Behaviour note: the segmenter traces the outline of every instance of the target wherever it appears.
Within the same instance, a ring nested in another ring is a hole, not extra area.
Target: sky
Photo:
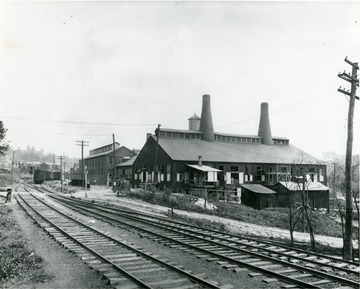
[[[8,130],[7,137],[12,147],[24,149],[29,145],[46,152],[73,157],[81,157],[81,149],[75,142],[82,140],[90,142],[84,153],[91,149],[112,143],[112,133],[117,142],[131,149],[141,149],[145,143],[147,133],[154,132],[158,123],[164,128],[188,129],[188,118],[195,114],[201,116],[202,94],[210,94],[213,123],[216,132],[257,135],[261,102],[268,102],[273,136],[290,138],[290,143],[318,158],[328,151],[345,154],[347,132],[348,98],[336,90],[341,86],[350,89],[350,84],[336,76],[341,71],[351,72],[351,66],[344,62],[346,55],[352,62],[360,62],[360,2],[248,2],[234,1],[112,2],[49,2],[0,2],[0,118]],[[356,100],[353,153],[359,153],[359,101]]]

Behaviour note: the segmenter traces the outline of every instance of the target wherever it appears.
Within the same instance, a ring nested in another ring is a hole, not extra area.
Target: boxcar
[[[45,172],[40,170],[35,170],[34,173],[34,183],[37,184],[42,184],[44,181],[46,177]]]

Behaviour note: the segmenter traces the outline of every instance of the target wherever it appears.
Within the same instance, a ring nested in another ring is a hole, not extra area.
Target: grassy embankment
[[[236,220],[259,225],[275,227],[288,230],[289,224],[288,210],[285,208],[270,208],[263,210],[257,210],[247,206],[236,204],[232,204],[221,202],[212,202],[217,208],[217,210],[207,210],[192,203],[183,198],[172,199],[169,194],[148,192],[131,192],[126,196],[136,199],[140,199],[149,203],[169,207],[173,206],[173,208],[182,210],[208,214]],[[313,211],[312,217],[315,234],[317,234],[337,237],[341,237],[341,225],[330,218],[326,214]],[[210,226],[215,229],[223,230],[225,225],[214,222],[206,222],[202,225]],[[296,230],[297,231],[301,231],[301,224],[299,221]],[[307,225],[305,225],[305,229],[307,232]],[[200,225],[201,222],[197,223]]]
[[[42,259],[33,252],[32,252],[23,236],[21,231],[14,221],[12,214],[12,209],[5,206],[0,208],[0,287],[6,288],[9,285],[13,285],[19,282],[23,283],[29,280],[34,281],[41,281],[49,277],[44,274]]]

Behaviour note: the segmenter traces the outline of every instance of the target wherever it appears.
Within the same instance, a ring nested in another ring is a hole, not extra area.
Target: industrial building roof
[[[319,182],[309,182],[309,183],[305,185],[305,189],[309,191],[325,191],[330,190],[328,187]],[[302,187],[302,183],[290,182],[278,182],[281,184],[285,187],[290,190],[302,190],[303,186]]]
[[[127,161],[118,165],[115,166],[117,167],[121,167],[132,166],[138,155],[136,155],[132,157]]]
[[[257,163],[294,164],[302,162],[304,164],[313,164],[320,163],[318,160],[305,152],[292,145],[268,145],[256,143],[229,143],[217,141],[211,142],[195,139],[191,140],[187,139],[175,139],[159,138],[159,144],[169,156],[171,159],[181,161],[197,161],[199,156],[202,156],[202,161],[215,162],[250,163]]]
[[[255,193],[264,194],[276,194],[276,192],[270,189],[266,188],[266,187],[259,184],[243,184],[240,186],[251,191]]]

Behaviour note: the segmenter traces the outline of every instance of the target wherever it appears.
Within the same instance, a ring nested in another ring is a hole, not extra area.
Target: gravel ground
[[[45,264],[44,266],[45,274],[48,278],[42,282],[22,282],[10,285],[8,288],[30,289],[53,289],[58,288],[79,289],[92,288],[96,289],[105,288],[112,288],[106,285],[104,281],[100,280],[100,276],[90,268],[85,266],[83,262],[77,257],[61,247],[40,228],[34,225],[32,221],[15,201],[14,197],[10,205],[14,211],[14,218],[17,222],[23,233],[25,238],[29,241],[30,246],[43,260]]]
[[[41,194],[37,193],[36,195],[40,196],[50,203],[82,221],[90,224],[96,228],[120,237],[121,239],[130,243],[144,248],[148,251],[184,266],[187,270],[191,270],[193,273],[200,274],[204,274],[204,278],[209,280],[216,281],[221,285],[231,284],[236,288],[242,289],[259,288],[279,288],[279,283],[274,283],[270,285],[263,282],[261,277],[252,278],[247,275],[251,272],[247,270],[239,273],[234,273],[222,268],[214,262],[208,262],[205,260],[197,258],[189,253],[170,248],[159,243],[149,240],[145,238],[141,238],[138,234],[125,229],[108,224],[108,223],[97,220],[93,223],[94,219],[92,217],[77,213],[57,203],[52,199]],[[88,223],[91,219],[92,223]]]
[[[273,227],[262,226],[224,218],[215,216],[197,213],[178,210],[175,209],[174,212],[179,215],[188,217],[213,221],[225,224],[225,228],[227,231],[235,234],[239,234],[251,236],[272,237],[285,240],[290,240],[290,235],[288,230],[280,229]],[[118,197],[108,188],[100,186],[94,186],[86,192],[88,196],[86,199],[92,199],[106,201],[144,212],[149,212],[157,214],[166,214],[169,208],[151,204],[138,200],[129,199],[124,197]],[[343,240],[340,238],[319,235],[315,235],[316,241],[322,245],[337,248],[343,248]],[[309,233],[294,232],[294,237],[296,241],[303,242],[310,242]],[[85,198],[85,191],[78,191],[72,195],[78,198]],[[354,240],[354,247],[358,248],[358,241]]]

